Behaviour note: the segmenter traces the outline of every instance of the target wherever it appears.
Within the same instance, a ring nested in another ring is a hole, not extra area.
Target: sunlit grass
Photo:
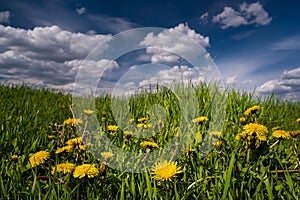
[[[0,156],[1,160],[0,177],[0,199],[298,199],[300,195],[300,162],[299,157],[300,103],[295,103],[280,101],[271,96],[263,99],[254,97],[254,94],[238,91],[226,91],[226,96],[220,104],[225,102],[224,127],[213,126],[215,130],[210,130],[216,116],[211,105],[211,95],[208,88],[204,86],[190,87],[196,95],[198,113],[194,113],[191,107],[180,102],[177,96],[168,90],[162,90],[156,93],[143,93],[127,99],[123,98],[115,99],[110,96],[95,98],[95,107],[87,104],[73,105],[71,96],[48,90],[33,90],[25,86],[10,87],[0,86]],[[83,133],[87,136],[91,135],[97,139],[97,133],[89,131],[97,128],[121,149],[143,155],[140,162],[146,166],[151,152],[158,152],[174,139],[179,141],[179,138],[192,139],[189,147],[174,146],[172,153],[180,152],[179,159],[164,160],[158,162],[145,173],[122,172],[110,167],[111,160],[122,158],[110,151],[99,151],[98,156],[88,150],[98,148],[96,142],[85,141],[82,137]],[[214,147],[207,152],[203,152],[202,146],[206,142]],[[128,115],[123,115],[123,104],[128,105]],[[180,129],[181,122],[189,122],[189,127]],[[74,109],[81,111],[80,115],[73,116]],[[97,126],[93,118],[93,113],[97,117]],[[192,98],[185,102],[192,102]],[[160,108],[165,108],[162,113]],[[119,112],[117,118],[115,112]]]

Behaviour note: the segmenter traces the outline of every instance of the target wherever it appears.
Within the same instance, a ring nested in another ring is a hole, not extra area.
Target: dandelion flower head
[[[17,155],[12,155],[11,158],[11,160],[18,160],[19,158],[19,156]]]
[[[241,124],[242,122],[242,124],[246,122],[246,121],[245,117],[241,117],[239,120]]]
[[[67,145],[72,146],[79,146],[82,142],[82,138],[80,137],[76,137],[78,138],[69,139],[66,143]]]
[[[152,126],[153,125],[149,124],[140,123],[136,125],[139,127],[142,128],[148,128]]]
[[[83,110],[84,113],[88,115],[90,115],[94,113],[94,111],[92,110]]]
[[[69,118],[70,119],[66,119],[63,124],[65,125],[76,126],[80,124],[82,124],[82,120],[81,119]]]
[[[208,117],[204,116],[202,116],[197,118],[196,118],[191,121],[195,123],[200,123],[208,121]]]
[[[72,149],[73,149],[73,147],[69,145],[59,148],[58,147],[55,153],[57,154],[61,153],[65,151],[68,152]]]
[[[74,171],[75,165],[72,163],[61,163],[63,164],[59,164],[52,168],[52,172],[50,173],[54,174],[56,169],[57,172],[62,172],[64,174],[72,173],[73,169]]]
[[[244,113],[247,117],[250,113],[251,114],[255,113],[261,109],[261,107],[257,105],[253,106],[247,109]]]
[[[289,135],[293,137],[296,137],[300,134],[299,131],[295,130],[293,131],[289,131]]]
[[[159,148],[158,144],[154,142],[148,141],[144,141],[139,144],[143,147],[158,148]]]
[[[102,152],[101,155],[104,160],[107,160],[111,158],[111,156],[112,158],[114,154],[111,152]]]
[[[29,159],[31,166],[34,167],[39,165],[43,163],[47,160],[50,155],[50,153],[46,151],[40,151],[32,155]]]
[[[119,127],[115,125],[108,125],[107,129],[109,130],[107,131],[116,132],[117,131]]]
[[[153,168],[153,170],[154,178],[158,180],[172,180],[170,179],[176,176],[176,174],[177,174],[182,172],[180,167],[177,166],[177,162],[172,162],[164,161],[162,162],[158,162]]]
[[[144,122],[148,120],[147,118],[139,118],[138,121],[139,122],[143,123]]]
[[[88,178],[92,178],[98,175],[99,173],[98,169],[93,165],[89,164],[84,164],[79,166],[78,165],[75,169],[74,174],[73,173],[74,178],[82,178],[86,176],[87,174]]]
[[[275,130],[272,134],[273,137],[278,138],[289,138],[290,136],[289,132],[282,130]]]
[[[249,123],[251,124],[246,124],[243,129],[245,130],[243,132],[249,136],[251,136],[255,133],[257,135],[263,135],[267,133],[268,133],[268,129],[263,125],[254,123]]]

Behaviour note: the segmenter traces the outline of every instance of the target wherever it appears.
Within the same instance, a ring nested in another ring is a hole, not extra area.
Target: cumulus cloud
[[[280,95],[282,97],[289,100],[298,100],[299,102],[300,96],[300,67],[290,70],[285,70],[281,75],[279,78],[267,81],[258,88],[258,92],[263,93],[271,93],[273,92]]]
[[[6,83],[17,83],[24,82],[33,85],[42,85],[51,88],[67,88],[72,86],[77,72],[82,61],[96,45],[111,38],[111,35],[90,35],[79,33],[74,33],[62,30],[57,26],[45,27],[37,27],[31,30],[10,27],[0,25],[0,49],[4,49],[0,54],[0,79],[6,80]]]
[[[89,94],[92,86],[98,87],[98,91],[107,92],[112,92],[119,80],[130,71],[138,70],[138,65],[133,64],[128,66],[124,66],[126,62],[117,63],[116,61],[105,59],[98,60],[94,57],[90,57],[87,61],[87,55],[93,50],[96,45],[112,39],[112,35],[102,35],[94,33],[75,33],[64,30],[57,26],[37,27],[33,29],[23,29],[0,25],[0,81],[10,84],[26,83],[33,86],[61,89],[71,92],[75,88],[75,92],[82,94]],[[184,24],[180,24],[177,26],[166,30],[156,35],[152,33],[147,34],[142,40],[140,44],[146,48],[146,52],[137,55],[137,63],[148,63],[152,61],[153,66],[155,62],[164,61],[170,63],[170,68],[157,71],[150,67],[145,71],[144,69],[135,75],[129,77],[127,82],[121,82],[120,87],[132,88],[135,84],[138,88],[148,81],[148,83],[159,80],[170,83],[176,80],[191,80],[198,82],[208,75],[213,76],[215,75],[208,70],[214,69],[205,48],[209,47],[209,38],[197,33]],[[199,54],[199,48],[203,54],[201,62],[201,73],[189,66],[174,66],[173,61],[177,60],[179,55],[184,55],[187,59]],[[104,52],[108,46],[102,45]],[[100,47],[98,53],[101,54]],[[129,78],[139,78],[132,80]],[[146,78],[145,74],[149,74]]]
[[[153,63],[166,62],[176,62],[182,56],[192,57],[197,55],[201,50],[201,46],[204,54],[204,49],[210,46],[209,41],[209,37],[204,36],[200,34],[189,28],[188,24],[180,24],[173,28],[167,29],[160,33],[156,35],[153,33],[149,33],[145,38],[140,44],[147,47],[146,52],[152,54],[151,60]]]
[[[131,74],[136,73],[136,76],[131,76],[127,79],[127,83],[123,82],[118,83],[117,87],[119,91],[123,91],[123,94],[128,95],[134,94],[134,93],[144,89],[148,89],[152,86],[156,86],[158,83],[160,87],[161,86],[168,87],[168,88],[172,87],[175,82],[180,82],[185,84],[192,83],[196,85],[202,82],[206,79],[206,75],[205,71],[200,72],[195,68],[190,67],[186,66],[172,66],[174,67],[162,68],[157,70],[153,70],[149,73],[152,75],[146,74],[142,74],[142,68],[136,67],[132,67],[131,70],[137,70]]]
[[[82,15],[86,13],[86,8],[84,7],[79,7],[81,8],[77,8],[76,11],[78,15]]]
[[[10,23],[10,19],[11,13],[8,11],[1,11],[0,14],[0,23]]]
[[[208,22],[208,12],[206,12],[200,16],[200,24],[202,24],[206,25]]]
[[[248,86],[253,82],[250,80],[242,80],[237,76],[230,76],[226,78],[225,79],[225,83],[227,87],[232,88],[236,90],[251,90],[252,88]]]
[[[234,8],[229,7],[225,7],[222,13],[218,14],[219,15],[214,16],[212,21],[215,23],[217,23],[217,22],[222,24],[221,28],[224,29],[226,29],[230,27],[237,27],[241,25],[245,25],[248,23],[246,19],[238,12],[233,9]]]
[[[232,27],[238,27],[242,25],[247,25],[254,24],[264,26],[269,24],[272,20],[272,19],[260,3],[261,2],[258,2],[250,4],[244,3],[239,5],[239,11],[235,10],[231,7],[226,6],[222,12],[214,16],[212,20],[215,23],[220,23],[222,29],[226,29]]]
[[[237,76],[229,76],[231,77],[227,77],[225,83],[228,85],[234,85],[238,83],[238,79]]]

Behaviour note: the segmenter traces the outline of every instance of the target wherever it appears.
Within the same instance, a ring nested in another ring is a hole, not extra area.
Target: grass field
[[[300,199],[300,159],[299,155],[300,103],[285,102],[276,99],[272,96],[262,99],[248,93],[231,90],[226,92],[226,97],[221,102],[225,109],[222,127],[211,129],[215,113],[211,112],[211,94],[206,86],[189,87],[193,90],[198,103],[196,113],[190,108],[182,109],[175,95],[166,89],[155,93],[143,93],[130,98],[113,98],[109,96],[95,98],[95,107],[87,104],[73,105],[72,96],[48,90],[34,90],[24,86],[8,87],[0,85],[0,175],[0,199],[198,199]],[[192,139],[188,148],[175,146],[174,150],[179,156],[177,160],[170,159],[157,163],[146,172],[140,173],[133,173],[116,170],[111,164],[113,160],[122,160],[121,156],[109,150],[109,146],[104,148],[96,146],[102,144],[97,132],[88,130],[97,130],[106,136],[115,145],[121,149],[141,155],[139,165],[145,166],[150,165],[147,155],[154,152],[160,155],[161,150],[173,139],[183,138]],[[212,149],[203,156],[202,146],[205,142],[214,145]],[[86,142],[80,137],[83,133],[93,138],[95,142]],[[190,120],[186,129],[178,129],[184,120]],[[122,115],[123,104],[128,105],[128,115]],[[181,117],[188,113],[193,113],[194,119]],[[150,115],[155,114],[163,107],[165,111],[155,117]],[[147,133],[148,138],[141,138],[134,135]],[[94,114],[100,127],[95,127]],[[73,117],[72,111],[80,114]],[[95,153],[97,149],[104,150]]]

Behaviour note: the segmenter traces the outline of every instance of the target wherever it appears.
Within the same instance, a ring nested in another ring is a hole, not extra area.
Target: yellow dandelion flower
[[[107,129],[109,130],[107,131],[116,132],[117,131],[119,127],[115,125],[108,125]]]
[[[90,115],[94,113],[94,111],[92,110],[83,110],[84,113],[88,115]]]
[[[148,124],[140,123],[136,125],[140,128],[147,128],[152,127],[152,124]]]
[[[82,140],[82,138],[80,137],[76,137],[78,138],[69,139],[66,143],[67,145],[72,146],[79,146],[81,144]]]
[[[132,118],[131,117],[130,122],[135,122],[135,120],[136,119]]]
[[[138,121],[139,122],[143,123],[144,122],[148,120],[147,118],[139,118]]]
[[[82,124],[82,120],[81,119],[69,118],[70,119],[66,119],[63,124],[65,125],[76,126],[79,124]]]
[[[106,164],[103,162],[101,162],[99,172],[100,170],[100,174],[101,173],[105,172],[106,168]]]
[[[130,138],[132,136],[132,132],[128,131],[124,131],[123,134],[125,137]]]
[[[247,138],[247,133],[243,131],[242,133],[236,135],[235,139],[238,140]]]
[[[54,153],[58,154],[63,152],[64,151],[66,150],[62,147],[63,148],[57,148],[56,152]]]
[[[50,139],[50,140],[55,138],[57,136],[51,135],[50,136],[49,134],[48,139]]]
[[[280,128],[280,126],[276,126],[272,128],[273,131],[281,129]]]
[[[19,158],[19,156],[17,155],[12,155],[11,158],[11,160],[18,160]]]
[[[177,162],[173,162],[163,161],[164,162],[159,162],[153,167],[153,171],[152,174],[154,174],[154,178],[158,180],[170,180],[178,174],[182,172],[180,167],[177,166]]]
[[[289,135],[293,137],[297,137],[300,133],[298,130],[293,130],[295,131],[289,131]]]
[[[31,166],[34,167],[39,165],[43,163],[47,160],[50,155],[50,153],[46,151],[40,151],[32,155],[29,159]]]
[[[209,133],[211,136],[217,137],[221,136],[222,133],[217,131],[214,131]]]
[[[257,135],[256,138],[261,141],[267,141],[267,137],[263,135]]]
[[[195,149],[191,147],[189,147],[185,149],[185,153],[188,155],[189,155],[193,152],[195,152]]]
[[[253,106],[247,109],[244,113],[247,117],[250,113],[251,114],[255,113],[261,109],[261,107],[256,105],[254,106]]]
[[[148,141],[144,141],[139,144],[143,147],[158,148],[159,148],[158,144],[154,142]]]
[[[222,141],[217,141],[214,145],[218,148],[220,148],[222,144]]]
[[[246,121],[245,117],[242,117],[239,119],[240,123],[244,124]]]
[[[200,123],[208,121],[208,117],[204,116],[202,116],[197,118],[196,118],[191,121],[195,123]]]
[[[280,138],[289,138],[290,136],[289,132],[282,130],[275,130],[272,134],[273,137]]]
[[[85,164],[78,166],[75,168],[74,175],[73,173],[74,178],[82,178],[86,176],[87,174],[88,178],[91,178],[97,176],[99,173],[98,169],[93,165],[89,164]]]
[[[263,125],[254,123],[250,123],[250,124],[245,125],[243,129],[244,129],[243,133],[244,131],[248,136],[252,136],[254,134],[259,135],[263,135],[267,133],[268,133],[268,132],[267,128]]]
[[[63,152],[66,151],[68,152],[73,149],[73,146],[69,145],[59,148],[58,147],[55,153],[58,154]]]
[[[59,164],[52,168],[52,172],[50,173],[54,174],[55,172],[56,169],[56,172],[62,172],[64,174],[72,173],[73,169],[74,171],[75,165],[72,163],[61,163],[63,164]]]
[[[112,158],[114,154],[110,152],[102,152],[101,155],[102,157],[105,161],[111,158],[111,156]]]
[[[297,117],[296,122],[300,123],[300,118],[298,118]]]
[[[86,151],[86,146],[84,145],[80,145],[79,144],[78,149],[82,151]]]
[[[103,111],[101,113],[104,118],[107,114],[107,112]]]

